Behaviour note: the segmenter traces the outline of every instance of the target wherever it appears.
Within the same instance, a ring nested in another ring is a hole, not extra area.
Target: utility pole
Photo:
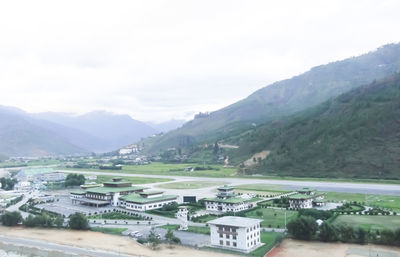
[[[286,217],[286,209],[285,211],[285,231],[283,232],[286,232],[286,224],[287,226]]]

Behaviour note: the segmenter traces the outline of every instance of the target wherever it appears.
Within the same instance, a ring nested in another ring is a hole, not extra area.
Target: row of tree
[[[325,242],[335,242],[339,241],[342,242],[363,244],[368,242],[373,243],[389,245],[400,246],[400,229],[395,230],[367,231],[362,228],[356,228],[346,225],[342,225],[336,226],[329,223],[325,222],[320,226],[317,225],[315,218],[308,216],[301,216],[296,219],[288,223],[287,228],[290,235],[297,239],[304,240],[317,240]]]
[[[23,219],[21,213],[17,211],[12,212],[6,212],[0,216],[1,223],[5,226],[14,226],[22,224],[27,227],[57,227],[59,228],[64,227],[64,217],[57,215],[58,216],[51,215],[44,211],[38,214],[34,215],[30,214],[27,218]],[[69,216],[68,227],[75,230],[85,230],[89,229],[89,226],[87,218],[84,214],[80,213],[76,213]]]

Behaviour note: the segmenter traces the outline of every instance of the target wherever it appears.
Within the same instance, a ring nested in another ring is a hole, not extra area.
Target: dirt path
[[[128,237],[109,235],[97,232],[87,231],[55,230],[57,229],[32,229],[17,227],[10,228],[6,227],[0,227],[0,235],[11,237],[28,238],[72,246],[90,249],[98,249],[107,251],[118,252],[135,255],[152,257],[159,256],[195,257],[210,256],[222,257],[231,255],[206,251],[202,251],[180,246],[175,246],[172,248],[162,245],[159,250],[152,250],[149,248],[140,244]]]
[[[277,247],[270,251],[267,257],[290,257],[294,256],[299,257],[319,257],[323,256],[336,257],[364,257],[375,256],[396,257],[400,257],[400,248],[374,245],[357,245],[353,244],[331,243],[313,242],[309,242],[286,239],[281,245],[280,247]]]

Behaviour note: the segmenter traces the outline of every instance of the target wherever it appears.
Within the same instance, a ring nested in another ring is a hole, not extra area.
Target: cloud
[[[158,121],[176,118],[190,118],[195,112],[216,110],[241,99],[274,81],[291,77],[307,70],[313,66],[364,53],[386,43],[399,41],[398,28],[400,17],[397,12],[400,6],[398,1],[237,1],[230,0],[213,1],[168,0],[168,1],[7,1],[0,3],[0,104],[20,107],[28,111],[56,111],[81,113],[99,109],[129,114],[136,119]]]

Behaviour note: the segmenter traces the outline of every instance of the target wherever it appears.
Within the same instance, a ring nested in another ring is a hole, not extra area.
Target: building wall
[[[290,208],[299,209],[305,209],[312,208],[312,205],[313,199],[289,199]]]
[[[210,231],[211,245],[216,247],[225,248],[238,251],[247,252],[251,250],[256,248],[261,245],[260,234],[260,225],[258,224],[251,227],[238,227],[218,226],[210,224]]]
[[[126,209],[138,211],[143,211],[157,209],[162,208],[162,206],[173,202],[176,202],[176,200],[170,200],[157,202],[145,204],[134,203],[128,202],[121,200],[119,203],[119,205],[126,208]]]
[[[220,203],[211,201],[207,201],[206,204],[206,210],[210,211],[227,212],[238,212],[249,209],[253,207],[253,204],[244,202],[232,204],[226,203]]]

